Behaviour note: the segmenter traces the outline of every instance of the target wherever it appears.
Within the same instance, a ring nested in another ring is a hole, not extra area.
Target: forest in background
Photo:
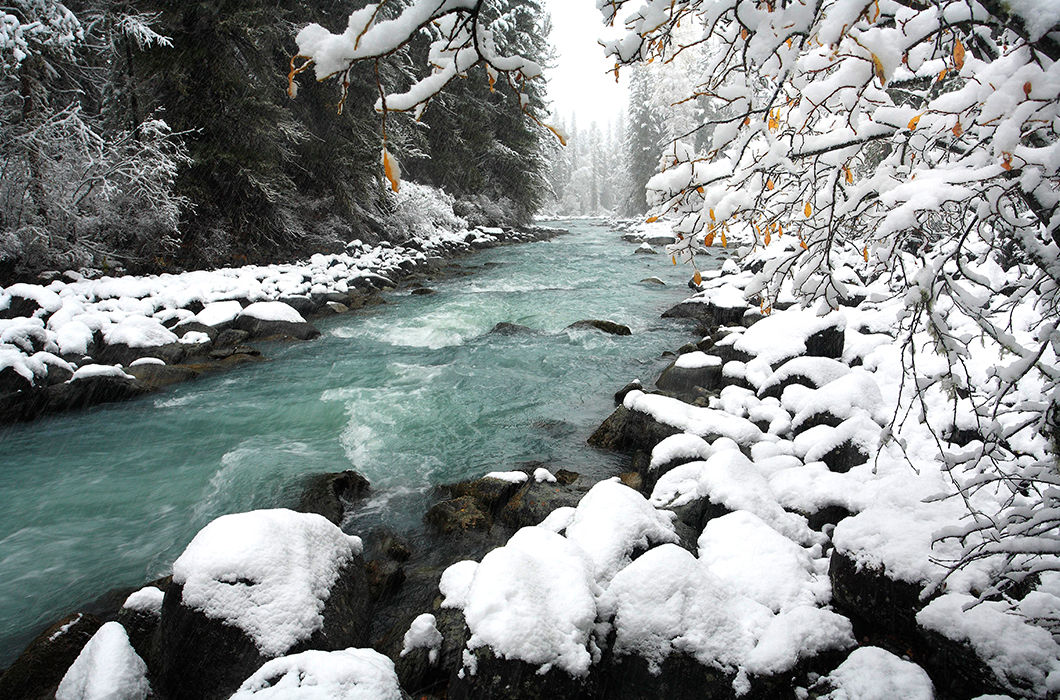
[[[293,259],[314,252],[339,251],[348,240],[406,239],[409,233],[387,223],[396,201],[382,177],[380,118],[371,107],[378,94],[377,74],[370,64],[353,69],[343,110],[335,86],[307,81],[296,101],[288,97],[284,78],[294,49],[291,37],[307,20],[340,28],[351,10],[350,0],[206,2],[86,0],[18,0],[1,12],[0,47],[0,281],[27,278],[43,270],[88,267],[146,272]],[[399,158],[408,180],[440,188],[454,199],[454,211],[472,225],[526,224],[551,193],[547,173],[557,145],[550,135],[525,117],[511,91],[492,89],[482,72],[473,72],[436,98],[418,122],[404,115],[388,119],[388,148]],[[548,60],[548,15],[533,1],[492,4],[505,44],[544,62]],[[412,82],[433,38],[426,29],[379,69],[378,80],[390,88]],[[537,104],[543,100],[544,84],[527,85]],[[383,9],[396,15],[407,3],[395,2]]]

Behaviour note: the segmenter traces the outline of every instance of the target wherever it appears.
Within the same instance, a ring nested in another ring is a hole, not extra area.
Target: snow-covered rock
[[[147,679],[147,666],[132,648],[125,630],[116,622],[109,622],[104,624],[88,642],[63,678],[55,694],[56,700],[143,700],[150,692],[150,685]]]
[[[331,652],[314,650],[270,660],[243,682],[231,700],[402,700],[404,696],[399,686],[393,663],[390,659],[371,649],[350,648]]]

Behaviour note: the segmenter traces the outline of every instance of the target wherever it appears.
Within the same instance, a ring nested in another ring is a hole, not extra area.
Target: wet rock
[[[158,346],[146,347],[131,347],[121,343],[105,344],[98,354],[96,361],[101,364],[121,365],[127,366],[137,359],[144,357],[154,357],[162,360],[169,365],[179,364],[186,358],[189,352],[189,346],[178,342]]]
[[[470,480],[443,486],[442,490],[454,498],[467,497],[475,501],[483,512],[494,516],[522,486],[524,482],[516,482],[486,477]]]
[[[570,485],[577,481],[580,477],[579,473],[563,469],[559,469],[554,474],[558,483],[562,485]]]
[[[842,359],[845,341],[845,333],[843,329],[836,326],[830,326],[810,335],[806,340],[806,356]]]
[[[524,484],[507,502],[497,515],[496,521],[513,529],[538,525],[555,509],[564,506],[576,506],[583,494],[577,493],[567,485],[560,484],[558,478],[556,483],[530,481]]]
[[[371,599],[376,600],[395,595],[400,589],[406,578],[405,569],[396,562],[386,559],[370,560],[366,565],[366,573]]]
[[[189,319],[178,323],[172,329],[175,334],[182,338],[187,332],[197,332],[204,333],[210,337],[211,341],[215,340],[219,333],[227,327],[228,323],[219,324],[216,326],[211,326]]]
[[[419,296],[420,295],[431,295],[436,293],[436,290],[430,288],[422,287],[418,287],[420,288],[413,289],[410,294]]]
[[[923,656],[919,661],[929,673],[941,697],[958,698],[970,698],[991,694],[1007,697],[1014,690],[1005,686],[969,644],[949,638],[933,630],[919,628],[919,646]],[[1035,697],[1035,688],[1026,688],[1029,697]]]
[[[55,691],[66,672],[89,640],[104,622],[96,616],[79,613],[75,613],[54,624],[32,641],[22,653],[0,677],[0,697],[23,700],[54,700]]]
[[[920,600],[921,586],[889,577],[882,567],[859,566],[847,552],[834,550],[830,559],[829,576],[833,590],[832,605],[839,612],[851,618],[854,623],[857,636],[876,640],[888,637],[896,637],[911,645],[919,630],[914,616],[929,602]]]
[[[661,286],[666,286],[665,282],[657,277],[651,277],[640,280],[640,283],[648,285]]]
[[[490,333],[507,336],[521,335],[530,334],[534,332],[531,328],[523,325],[507,322],[499,322],[491,329]]]
[[[652,673],[646,660],[639,656],[632,655],[607,658],[596,674],[598,681],[597,698],[621,698],[631,700],[655,700],[659,698],[690,699],[697,698],[735,698],[732,683],[734,675],[699,663],[694,657],[681,653],[672,653],[664,659],[659,673]]]
[[[456,498],[440,502],[430,508],[425,517],[426,523],[436,532],[440,534],[447,534],[472,530],[484,530],[489,528],[491,524],[491,519],[477,500],[469,496],[462,496]]]
[[[581,320],[569,325],[566,329],[587,329],[592,328],[611,335],[628,336],[632,334],[630,329],[627,326],[606,320]]]
[[[313,475],[307,479],[296,509],[300,512],[320,514],[336,525],[341,524],[346,508],[355,502],[367,496],[370,491],[370,484],[364,476],[353,470],[347,470],[337,473],[329,473]]]
[[[350,311],[350,308],[345,304],[339,301],[327,301],[322,309],[327,309],[330,313],[338,315],[346,313]]]
[[[26,392],[33,388],[33,382],[19,373],[11,365],[0,369],[0,397],[11,394],[16,394],[20,392]]]
[[[60,412],[79,409],[106,402],[128,400],[149,393],[150,389],[136,380],[118,376],[97,376],[84,378],[49,387],[44,391],[45,412]]]
[[[560,698],[567,700],[587,699],[595,696],[589,684],[591,676],[587,679],[575,678],[565,671],[555,667],[541,674],[541,667],[518,660],[498,658],[487,647],[475,650],[477,669],[475,674],[465,673],[462,678],[455,674],[451,678],[447,696],[451,700],[493,700],[501,697],[507,700],[553,700]]]
[[[634,254],[649,255],[658,255],[658,251],[657,251],[648,244],[646,242],[634,250]]]
[[[234,329],[227,329],[220,332],[215,339],[214,344],[215,348],[235,347],[240,345],[246,341],[251,335],[246,331]]]
[[[688,318],[699,322],[707,328],[716,328],[723,325],[739,325],[748,306],[740,306],[730,307],[720,306],[708,301],[690,301],[686,300],[663,313],[662,318]]]
[[[619,477],[620,482],[630,488],[641,492],[645,484],[643,478],[638,471],[628,471],[620,474]]]
[[[639,379],[637,379],[627,384],[614,395],[614,401],[616,406],[622,404],[626,396],[630,391],[637,390],[642,390],[643,386]]]
[[[620,405],[597,429],[587,441],[590,446],[630,453],[638,449],[649,451],[662,439],[681,432],[676,428],[659,422],[647,414],[637,411],[632,411]]]
[[[310,316],[317,312],[323,302],[318,302],[311,297],[306,295],[291,295],[293,296],[283,297],[277,300],[282,302],[295,309],[298,313],[304,317]]]
[[[714,392],[722,387],[722,364],[720,360],[698,367],[683,367],[677,366],[676,361],[663,370],[656,382],[656,387],[664,393],[687,402],[691,402],[707,393]],[[694,345],[691,350],[697,350]]]
[[[185,365],[170,365],[142,364],[127,368],[126,372],[135,377],[144,386],[152,390],[178,383],[198,378],[203,373],[199,370]]]
[[[310,324],[305,322],[264,320],[242,314],[233,321],[233,327],[248,333],[250,338],[261,340],[283,339],[290,338],[300,340],[309,340],[320,336],[320,331]]]

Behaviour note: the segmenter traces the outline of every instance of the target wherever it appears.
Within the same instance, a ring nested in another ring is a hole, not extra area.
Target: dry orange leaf
[[[746,28],[742,29],[741,30],[741,39],[746,40],[748,37],[748,32]]]
[[[848,166],[843,165],[843,169],[845,174],[845,180],[847,184],[853,184],[853,178],[852,173]]]
[[[675,267],[677,263],[675,254],[674,256],[673,254],[672,259],[673,264]]]
[[[701,274],[697,269],[694,273],[693,278],[693,282],[697,285],[701,284],[702,282],[702,278]]]
[[[1012,158],[1012,153],[1003,152],[1004,159],[1001,166],[1004,170],[1008,171],[1012,170],[1012,166],[1011,162]]]
[[[398,192],[400,183],[401,172],[400,167],[396,159],[390,153],[384,146],[383,153],[383,160],[385,176],[389,181],[394,192]]]
[[[711,247],[713,243],[715,235],[712,231],[704,238],[704,245],[707,247]]]
[[[963,128],[958,120],[953,128],[952,132],[955,136],[959,138],[963,133]]]
[[[879,78],[881,85],[886,83],[886,78],[884,68],[882,63],[874,52],[871,56],[875,75]]]
[[[727,240],[725,232],[722,229],[721,236],[721,243],[723,247],[727,247]]]
[[[767,232],[764,237],[764,244],[768,246],[770,244],[771,240],[771,235],[767,230]]]
[[[908,128],[911,130],[915,130],[922,115],[923,114],[919,114],[911,119],[908,124]]]
[[[808,249],[808,247],[805,241],[805,240],[800,239],[800,245],[803,250]]]
[[[939,73],[937,77],[937,81],[942,81],[945,77],[948,71],[945,67]]]
[[[696,189],[696,190],[699,194],[703,194],[704,192],[704,190],[702,186],[698,186]]]
[[[959,38],[955,40],[953,55],[954,63],[958,70],[963,67],[965,59],[965,49]]]
[[[744,122],[743,120],[743,125],[749,125],[751,120],[750,119],[749,117],[745,117]]]
[[[865,262],[869,262],[869,252],[866,244],[863,250],[863,255]]]
[[[783,231],[782,224],[778,223],[777,227],[778,229],[778,238],[781,238],[783,235]]]
[[[712,222],[716,220],[715,218],[715,214],[713,209],[712,207],[709,211],[710,218]]]
[[[1029,99],[1032,89],[1032,85],[1029,81],[1024,83],[1023,88],[1025,94]]]
[[[806,202],[804,209],[804,213],[807,218],[811,216],[812,214],[812,208],[810,202]]]
[[[770,177],[770,179],[767,179],[766,188],[768,190],[773,190],[775,186],[773,181]]]
[[[646,223],[653,223],[657,221],[659,217],[655,216],[653,216],[646,219]]]

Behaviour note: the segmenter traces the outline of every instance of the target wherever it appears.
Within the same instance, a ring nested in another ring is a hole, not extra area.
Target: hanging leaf
[[[773,181],[770,177],[770,179],[767,179],[766,188],[768,190],[773,190],[775,186]]]
[[[715,234],[712,232],[706,235],[704,239],[704,247],[711,247],[715,238]]]
[[[863,250],[863,255],[865,262],[869,262],[869,253],[867,245],[866,245]]]
[[[1007,152],[1002,152],[1004,157],[1001,166],[1004,170],[1008,171],[1012,170],[1012,166],[1011,162],[1012,158],[1012,154]]]
[[[672,255],[672,262],[675,267],[677,263],[675,255]]]
[[[909,121],[908,126],[909,130],[915,130],[922,115],[923,114],[918,114]]]
[[[875,75],[880,81],[881,85],[886,84],[886,77],[883,64],[875,53],[871,54],[871,58]]]
[[[722,247],[728,248],[727,247],[727,240],[726,235],[724,229],[723,229],[721,233],[721,241]]]
[[[808,247],[805,241],[800,238],[800,244],[801,248],[805,250],[809,248]]]
[[[702,186],[698,186],[696,189],[697,193],[702,194],[704,193],[704,189]]]
[[[845,180],[847,184],[853,184],[853,178],[851,170],[848,166],[844,165],[843,168],[845,175]]]
[[[954,136],[959,138],[963,133],[963,128],[958,120],[955,125],[952,129]]]
[[[953,53],[954,65],[959,70],[963,67],[965,60],[965,49],[959,38],[956,38]]]
[[[693,281],[696,285],[700,285],[702,282],[702,278],[701,274],[697,269],[694,273],[693,277]]]
[[[746,40],[749,36],[748,32],[746,28],[742,28],[741,31],[741,39]]]
[[[712,222],[716,220],[715,218],[715,214],[713,208],[709,209],[709,215]]]
[[[764,237],[764,245],[768,246],[770,244],[771,240],[771,234],[767,231]]]
[[[394,192],[399,192],[401,173],[400,167],[396,159],[384,146],[383,153],[383,160],[385,176],[389,181]]]
[[[937,81],[941,82],[945,77],[949,69],[943,68],[939,73],[937,77]]]
[[[778,222],[777,228],[778,230],[778,238],[781,238],[783,235],[783,231],[782,226],[783,225]]]
[[[1023,88],[1025,94],[1029,99],[1032,89],[1032,85],[1029,81],[1024,83]]]
[[[653,223],[657,221],[659,217],[655,216],[652,216],[646,219],[646,223]]]
[[[809,201],[808,200],[805,204],[804,211],[805,216],[808,218],[812,216],[812,209],[811,205]]]

